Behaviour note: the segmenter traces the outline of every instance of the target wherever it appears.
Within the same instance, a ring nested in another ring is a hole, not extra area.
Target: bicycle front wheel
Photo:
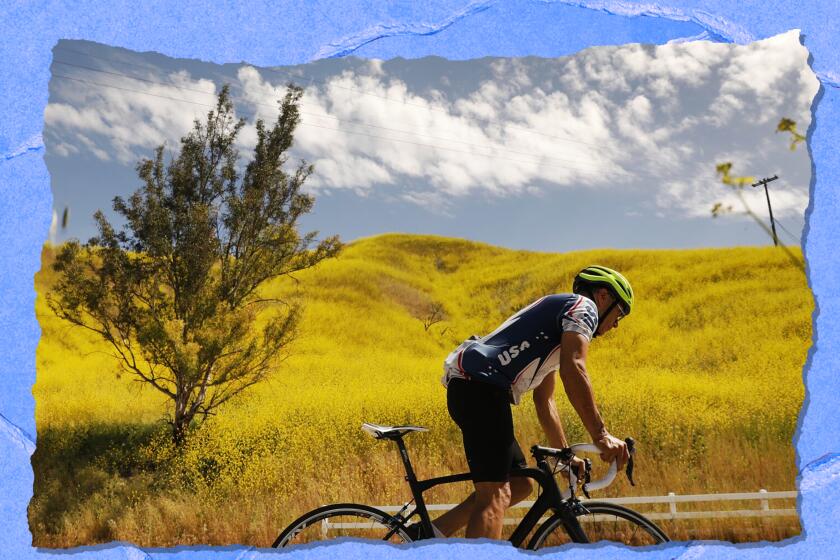
[[[383,541],[398,544],[412,541],[405,532],[405,527],[397,518],[375,508],[359,504],[334,504],[315,509],[297,519],[284,529],[272,545],[275,548],[320,541],[332,540],[342,538],[357,538]]]
[[[631,546],[646,546],[660,544],[670,540],[664,532],[652,522],[637,512],[619,505],[605,502],[586,502],[582,504],[586,511],[576,517],[589,543],[607,540]],[[560,515],[556,514],[539,527],[527,547],[533,550],[564,545],[573,542],[568,533]]]

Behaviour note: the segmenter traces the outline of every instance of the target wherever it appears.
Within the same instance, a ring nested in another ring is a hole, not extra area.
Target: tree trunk
[[[172,424],[172,432],[173,442],[176,447],[180,447],[184,442],[186,438],[186,424],[182,421],[175,420]]]
[[[172,424],[172,435],[174,444],[179,447],[185,442],[188,428],[193,415],[189,413],[188,404],[189,392],[180,392],[176,395],[174,416]]]

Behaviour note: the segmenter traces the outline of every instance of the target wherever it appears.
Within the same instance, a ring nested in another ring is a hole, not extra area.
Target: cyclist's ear
[[[607,305],[612,302],[610,301],[611,293],[606,288],[602,287],[596,287],[593,294],[595,297],[596,304],[601,305]]]

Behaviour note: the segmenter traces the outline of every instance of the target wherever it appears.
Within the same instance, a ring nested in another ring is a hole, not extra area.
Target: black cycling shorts
[[[447,404],[450,415],[462,431],[464,446],[469,467],[474,482],[508,482],[511,469],[524,468],[528,465],[514,434],[511,407],[508,391],[490,384],[477,381],[469,381],[456,378],[449,381],[447,392]]]

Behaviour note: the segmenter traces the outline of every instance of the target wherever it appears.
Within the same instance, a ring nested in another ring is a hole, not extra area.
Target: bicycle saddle
[[[399,438],[410,432],[424,432],[429,430],[427,428],[416,426],[385,426],[368,423],[363,423],[362,429],[377,439],[394,439]]]

